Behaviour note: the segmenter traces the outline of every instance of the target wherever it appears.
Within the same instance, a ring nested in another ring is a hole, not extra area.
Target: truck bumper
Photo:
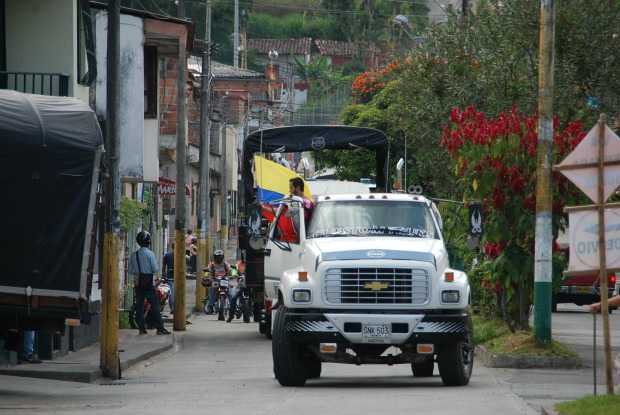
[[[420,343],[431,343],[437,345],[467,339],[473,332],[470,318],[467,313],[449,314],[442,314],[429,312],[412,314],[386,314],[311,312],[297,312],[289,310],[286,314],[286,335],[291,341],[307,344],[331,343],[348,344],[369,344],[414,345]],[[389,336],[381,337],[369,337],[364,334],[364,326],[387,326],[389,330]]]

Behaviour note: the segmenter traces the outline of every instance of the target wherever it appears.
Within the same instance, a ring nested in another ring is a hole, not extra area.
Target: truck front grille
[[[422,269],[390,268],[333,268],[326,271],[323,284],[326,301],[332,304],[408,304],[421,305],[427,303],[430,293],[430,282],[426,271]]]

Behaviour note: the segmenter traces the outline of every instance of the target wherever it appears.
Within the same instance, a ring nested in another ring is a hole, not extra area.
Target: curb
[[[551,407],[547,407],[543,406],[542,408],[541,406],[541,415],[560,415],[556,410]]]
[[[92,383],[102,378],[102,372],[98,366],[90,365],[86,365],[73,371],[69,370],[53,370],[21,369],[0,368],[0,375],[56,380],[85,383]],[[125,360],[121,359],[120,365],[121,369],[121,373],[133,366],[171,349],[177,344],[177,338],[178,334],[172,333],[170,342],[162,346],[149,351],[133,358]],[[61,363],[59,367],[65,366]]]
[[[175,334],[174,331],[171,335],[172,341],[168,344],[163,346],[145,353],[134,358],[123,361],[121,359],[121,372],[139,363],[149,359],[166,351],[172,349],[176,342]]]
[[[580,368],[582,364],[580,357],[545,357],[500,355],[489,352],[484,346],[478,345],[475,349],[475,353],[485,367],[496,368],[504,368],[527,369],[541,368],[564,369],[573,369]]]

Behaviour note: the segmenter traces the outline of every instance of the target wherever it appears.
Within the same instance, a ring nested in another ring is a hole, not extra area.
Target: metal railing
[[[8,89],[26,93],[53,96],[69,96],[69,75],[56,73],[17,72],[0,71],[0,89]]]

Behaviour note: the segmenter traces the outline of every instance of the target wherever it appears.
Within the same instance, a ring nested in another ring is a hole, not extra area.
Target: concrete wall
[[[6,0],[6,39],[7,71],[26,72],[60,73],[70,75],[69,90],[69,95],[77,97],[88,103],[88,87],[77,85],[77,0]]]
[[[145,124],[154,137],[148,138],[154,142],[145,144],[144,98],[144,32],[142,18],[121,14],[120,57],[121,76],[120,81],[120,103],[121,109],[119,118],[121,139],[120,148],[120,170],[122,178],[144,181],[157,181],[158,161],[158,149],[155,144],[158,136],[153,132],[150,124]],[[98,72],[96,84],[96,109],[98,114],[105,117],[106,105],[107,55],[107,12],[101,11],[96,14],[96,49]],[[152,154],[145,156],[145,150],[149,150]],[[149,167],[144,163],[149,162]]]

